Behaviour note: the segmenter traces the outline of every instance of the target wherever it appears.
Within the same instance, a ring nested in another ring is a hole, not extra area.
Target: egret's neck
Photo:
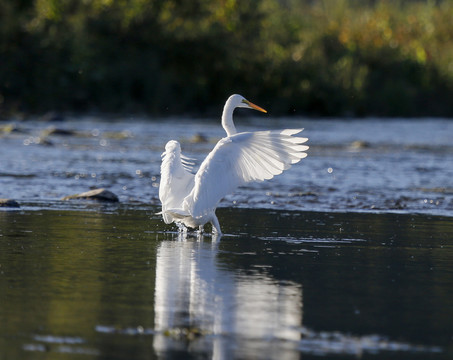
[[[229,136],[233,135],[237,133],[235,126],[233,122],[233,115],[234,107],[230,106],[227,101],[227,103],[223,109],[222,118],[222,125],[226,132],[228,136]]]

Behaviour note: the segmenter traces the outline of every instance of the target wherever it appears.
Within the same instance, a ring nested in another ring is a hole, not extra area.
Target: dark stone
[[[0,199],[0,207],[4,207],[19,208],[20,206],[18,202],[12,199]]]
[[[117,196],[115,194],[108,190],[101,188],[102,189],[97,189],[85,192],[64,197],[62,200],[81,199],[90,199],[99,201],[112,202],[118,202],[119,200]]]
[[[201,133],[198,133],[194,135],[190,140],[191,143],[208,143],[209,141],[207,137],[205,135]]]
[[[43,131],[43,134],[46,136],[52,135],[67,136],[73,136],[78,134],[75,132],[76,131],[59,128],[54,127],[50,127]]]
[[[25,133],[25,131],[20,128],[15,124],[8,124],[0,126],[0,134],[4,134],[7,135],[13,133]]]

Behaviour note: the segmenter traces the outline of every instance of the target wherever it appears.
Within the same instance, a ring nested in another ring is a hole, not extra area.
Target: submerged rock
[[[102,133],[102,137],[105,138],[120,140],[125,139],[132,138],[133,136],[133,135],[130,131],[126,130],[119,132],[106,132]]]
[[[7,124],[0,126],[0,134],[4,134],[7,135],[13,133],[24,133],[25,131],[17,126],[16,124],[12,123],[11,124]]]
[[[207,137],[203,134],[201,133],[197,133],[190,139],[189,140],[190,143],[208,143],[209,141]]]
[[[65,129],[61,128],[57,128],[52,126],[53,127],[48,127],[48,128],[42,131],[43,136],[57,135],[62,136],[73,136],[77,135],[77,132],[73,130]]]
[[[70,195],[62,198],[62,200],[81,199],[90,199],[99,201],[112,202],[119,202],[118,196],[112,192],[108,190],[101,188],[100,189],[96,189],[78,194]]]
[[[357,150],[370,148],[371,144],[369,142],[361,140],[356,140],[351,143],[349,147],[353,150]]]
[[[0,199],[0,207],[6,207],[19,208],[20,206],[18,202],[12,199]]]

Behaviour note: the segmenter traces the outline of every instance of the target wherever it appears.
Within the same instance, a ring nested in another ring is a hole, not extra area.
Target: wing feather
[[[262,181],[270,179],[288,169],[307,155],[308,146],[302,144],[309,139],[296,136],[304,129],[288,129],[275,131],[264,131],[240,133],[221,139],[203,162],[195,176],[193,191],[183,201],[183,208],[189,212],[193,217],[203,216],[215,209],[219,201],[226,195],[232,192],[239,186],[252,181]]]
[[[192,163],[188,164],[187,158],[181,154],[180,144],[176,141],[172,140],[167,143],[165,149],[167,150],[162,154],[161,175],[159,190],[159,197],[162,204],[162,213],[165,223],[170,223],[174,220],[174,216],[168,210],[181,208],[183,200],[191,191],[193,189],[195,176],[190,172]]]
[[[181,153],[180,156],[181,160],[181,164],[185,170],[189,171],[188,172],[193,174],[194,172],[194,168],[196,164],[196,159],[190,158],[186,156]]]

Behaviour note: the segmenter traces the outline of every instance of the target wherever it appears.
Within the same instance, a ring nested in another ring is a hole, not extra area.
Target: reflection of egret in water
[[[217,258],[219,242],[188,241],[163,241],[157,253],[155,304],[155,328],[158,332],[154,339],[154,349],[158,354],[180,350],[187,350],[187,343],[176,335],[185,333],[184,339],[191,339],[189,350],[204,353],[215,359],[232,358],[237,356],[249,358],[276,358],[285,359],[300,358],[296,347],[301,336],[300,330],[302,319],[302,286],[292,283],[280,284],[272,278],[262,274],[243,275],[233,273],[217,262]],[[194,337],[190,334],[202,334]]]

